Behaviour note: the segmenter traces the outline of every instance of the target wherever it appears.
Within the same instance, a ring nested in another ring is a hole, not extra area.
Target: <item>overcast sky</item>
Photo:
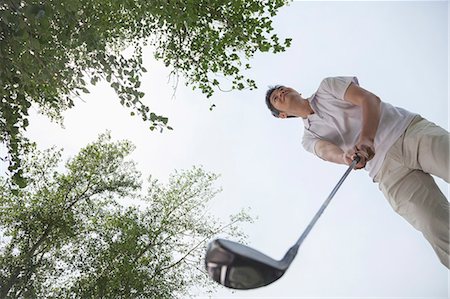
[[[325,76],[357,76],[362,87],[371,91],[385,101],[418,113],[448,130],[448,2],[295,2],[281,9],[273,23],[279,37],[293,37],[292,47],[282,54],[258,54],[251,62],[253,67],[247,74],[257,81],[259,90],[216,93],[210,102],[199,92],[186,88],[181,80],[174,99],[172,87],[167,78],[169,70],[153,60],[150,52],[143,58],[149,72],[143,78],[144,99],[156,112],[166,115],[174,130],[162,134],[149,132],[147,123],[129,116],[129,112],[121,107],[114,92],[105,84],[100,84],[65,114],[65,130],[41,117],[33,117],[28,131],[31,138],[37,141],[40,147],[56,146],[65,148],[65,156],[72,155],[107,129],[111,130],[114,139],[129,139],[138,146],[133,156],[142,172],[165,180],[174,169],[185,169],[195,165],[203,165],[205,169],[221,174],[219,181],[224,190],[214,201],[213,211],[220,218],[251,206],[251,214],[259,217],[255,223],[243,226],[248,236],[249,245],[277,259],[295,242],[344,172],[347,167],[324,162],[304,150],[301,145],[303,129],[301,120],[279,120],[272,117],[264,104],[264,95],[268,86],[278,84],[294,87],[305,96],[311,95]],[[308,297],[407,298],[448,298],[448,271],[440,263],[427,241],[393,210],[364,170],[352,172],[301,248],[298,255],[284,277],[272,285],[257,290],[232,292],[218,285],[215,298],[304,298]],[[437,179],[442,191],[448,195],[448,185]],[[212,112],[208,109],[213,102],[217,106]],[[198,299],[206,296],[199,291]]]

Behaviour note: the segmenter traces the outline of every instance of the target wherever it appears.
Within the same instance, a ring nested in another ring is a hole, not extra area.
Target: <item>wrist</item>
[[[340,161],[338,162],[339,164],[350,165],[351,163],[351,159],[347,153],[343,152],[340,156]]]
[[[360,139],[359,137],[359,142],[357,143],[359,143],[368,144],[366,143],[373,144],[374,142],[374,137],[368,136],[361,134]]]

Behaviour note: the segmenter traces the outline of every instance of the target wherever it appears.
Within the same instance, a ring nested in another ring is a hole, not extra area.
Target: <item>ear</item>
[[[283,119],[287,118],[288,114],[287,116],[287,113],[283,112],[280,112],[278,116],[279,118]]]

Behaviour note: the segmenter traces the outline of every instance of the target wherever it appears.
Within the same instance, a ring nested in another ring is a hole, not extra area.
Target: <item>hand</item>
[[[373,145],[373,140],[366,138],[360,138],[359,142],[355,145],[355,149],[358,154],[366,159],[366,162],[370,161],[374,157],[375,153],[374,144]]]
[[[353,149],[348,151],[344,153],[343,154],[343,159],[345,163],[345,164],[350,165],[356,157],[358,155],[360,159],[358,163],[355,165],[354,169],[361,169],[365,167],[367,161],[365,157],[356,151],[356,148]]]
[[[373,142],[369,139],[360,139],[360,140],[355,146],[353,149],[349,150],[343,154],[343,158],[346,164],[349,165],[351,164],[357,154],[360,158],[360,161],[356,164],[355,169],[360,169],[364,168],[367,162],[371,160],[374,156],[375,154]]]

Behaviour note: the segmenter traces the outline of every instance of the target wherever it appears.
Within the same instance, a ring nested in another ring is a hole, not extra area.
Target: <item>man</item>
[[[304,148],[324,160],[336,163],[349,165],[356,153],[362,158],[355,168],[366,170],[390,203],[393,209],[424,235],[442,262],[449,269],[449,203],[434,181],[431,174],[438,176],[448,183],[450,179],[449,162],[449,152],[450,136],[447,131],[416,114],[381,101],[376,95],[360,87],[356,77],[331,77],[323,80],[315,93],[305,100],[295,89],[278,85],[268,90],[266,96],[266,104],[274,116],[283,119],[294,117],[302,117],[304,125],[304,134],[302,142]]]

